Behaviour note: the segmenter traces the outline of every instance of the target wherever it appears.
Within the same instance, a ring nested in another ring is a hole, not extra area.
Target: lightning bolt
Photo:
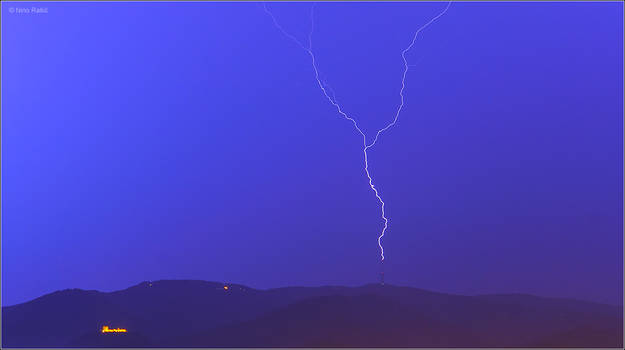
[[[413,47],[419,34],[431,24],[446,13],[450,6],[452,1],[449,1],[443,11],[438,14],[425,24],[416,30],[409,45],[400,53],[404,64],[404,68],[401,81],[400,98],[400,104],[392,121],[385,126],[377,131],[374,139],[371,143],[367,143],[366,135],[358,125],[357,121],[344,112],[338,103],[332,90],[320,77],[319,69],[316,63],[316,58],[312,49],[312,36],[314,29],[314,11],[315,3],[312,4],[310,15],[311,26],[308,38],[308,45],[305,45],[294,36],[287,32],[278,22],[273,14],[267,7],[265,2],[261,3],[265,12],[269,15],[274,25],[281,33],[294,42],[305,51],[310,57],[316,80],[318,85],[326,98],[336,109],[341,116],[352,123],[357,132],[362,136],[363,142],[364,168],[370,187],[374,193],[381,207],[381,214],[384,224],[383,228],[377,240],[380,251],[381,259],[382,263],[385,258],[382,239],[385,235],[388,228],[389,220],[385,212],[385,203],[379,193],[374,183],[369,170],[368,155],[368,150],[375,145],[378,140],[380,135],[395,125],[404,106],[404,95],[406,75],[409,69],[409,65],[405,56]]]

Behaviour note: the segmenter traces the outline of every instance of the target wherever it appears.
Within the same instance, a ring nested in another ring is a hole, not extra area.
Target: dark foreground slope
[[[414,288],[372,285],[352,288],[345,287],[287,288],[257,290],[237,285],[229,285],[226,291],[223,284],[200,281],[159,281],[151,283],[145,282],[125,290],[109,293],[78,290],[59,291],[23,304],[2,308],[2,347],[253,347],[604,347],[622,347],[623,332],[622,307],[564,299],[542,298],[526,295],[461,296],[430,292]],[[128,333],[102,334],[97,331],[103,326],[128,328]]]

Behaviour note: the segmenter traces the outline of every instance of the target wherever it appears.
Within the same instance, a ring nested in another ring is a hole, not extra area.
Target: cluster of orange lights
[[[120,333],[127,332],[127,329],[123,328],[114,328],[112,329],[107,326],[103,326],[101,332],[104,333]]]
[[[228,286],[224,286],[223,289],[227,291],[229,288]]]

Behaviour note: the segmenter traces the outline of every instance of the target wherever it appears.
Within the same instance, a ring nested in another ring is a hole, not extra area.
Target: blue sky
[[[307,53],[279,32],[257,3],[45,3],[48,13],[10,13],[7,9],[32,5],[2,2],[2,304],[10,306],[62,288],[116,290],[146,280],[190,278],[241,283],[260,288],[294,285],[357,285],[377,281],[380,267],[377,237],[382,227],[379,206],[366,180],[360,135],[322,96]],[[623,304],[623,3],[461,3],[453,3],[447,13],[422,32],[407,57],[406,104],[396,126],[384,134],[369,154],[371,174],[386,204],[390,225],[384,241],[386,282],[460,294],[523,293]],[[318,3],[315,8],[313,47],[323,79],[332,87],[341,106],[370,135],[391,121],[398,106],[403,65],[400,53],[410,42],[415,30],[442,11],[446,3]],[[268,6],[286,30],[303,40],[310,30],[310,3],[273,3]]]

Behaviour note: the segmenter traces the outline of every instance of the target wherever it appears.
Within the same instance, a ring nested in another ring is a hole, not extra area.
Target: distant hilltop
[[[291,287],[263,290],[254,289],[242,285],[192,280],[165,280],[142,283],[116,292],[87,291],[75,289],[55,292],[25,303],[2,308],[2,347],[198,347],[530,347],[600,347],[623,348],[623,307],[568,299],[548,298],[519,294],[468,296],[439,293],[415,288],[375,284],[353,287],[330,286],[322,287]],[[122,324],[125,328],[109,328]]]

